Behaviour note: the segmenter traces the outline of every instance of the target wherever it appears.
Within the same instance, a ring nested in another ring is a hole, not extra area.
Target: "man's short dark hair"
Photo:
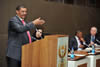
[[[40,30],[44,31],[45,27],[40,25],[36,25],[37,30],[38,29],[42,29]]]
[[[75,36],[76,35],[81,32],[83,31],[78,30],[75,32]]]
[[[22,8],[27,8],[23,5],[18,5],[16,8],[16,10],[20,10]]]

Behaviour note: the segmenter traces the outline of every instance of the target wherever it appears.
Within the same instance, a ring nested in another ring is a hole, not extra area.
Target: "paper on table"
[[[90,54],[95,55],[92,53],[87,53]]]
[[[81,54],[73,54],[76,56],[85,56],[87,55]],[[70,56],[72,54],[67,54]]]
[[[100,52],[100,51],[96,51],[96,52]]]
[[[96,49],[100,49],[100,48],[94,48]]]
[[[75,56],[84,56],[86,55],[80,54],[75,54]]]
[[[92,50],[92,48],[86,48],[85,51],[87,51],[87,52]]]

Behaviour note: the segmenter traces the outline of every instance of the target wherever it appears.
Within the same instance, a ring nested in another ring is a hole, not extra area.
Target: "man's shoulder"
[[[76,39],[74,35],[71,39],[71,40],[75,40]]]
[[[14,21],[18,19],[16,18],[18,17],[14,16],[12,18],[11,17],[9,21]]]
[[[100,34],[98,32],[96,35],[97,40],[98,39],[100,39]]]
[[[86,34],[85,37],[90,37],[91,35],[90,34]]]
[[[90,34],[86,34],[84,37],[85,41],[91,40],[90,39],[91,35]]]
[[[95,35],[100,37],[100,34],[98,33]]]

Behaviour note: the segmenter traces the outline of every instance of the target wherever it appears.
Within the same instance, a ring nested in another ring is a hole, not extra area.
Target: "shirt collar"
[[[25,19],[20,18],[18,15],[16,15],[21,21]]]
[[[76,36],[75,37],[76,39],[80,39]]]
[[[94,38],[96,37],[91,35],[91,39],[93,36]]]

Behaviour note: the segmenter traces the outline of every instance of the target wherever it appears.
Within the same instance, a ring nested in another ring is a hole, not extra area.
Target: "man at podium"
[[[32,29],[36,30],[34,29],[36,29],[35,25],[41,25],[45,23],[45,21],[40,18],[38,18],[32,21],[33,22],[26,23],[25,19],[27,14],[27,8],[25,6],[21,5],[20,5],[16,7],[16,16],[12,17],[9,22],[8,25],[8,40],[7,55],[7,61],[8,67],[21,67],[21,48],[23,44],[31,43],[33,40],[33,36],[32,38],[29,31]]]

